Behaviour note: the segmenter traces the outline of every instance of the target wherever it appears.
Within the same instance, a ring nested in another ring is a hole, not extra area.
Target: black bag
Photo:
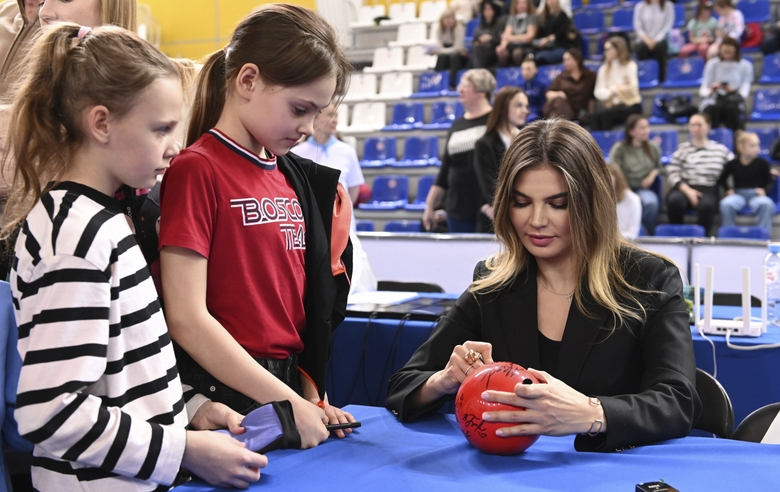
[[[658,101],[662,114],[667,121],[671,123],[676,123],[678,118],[685,117],[689,117],[697,112],[697,108],[692,104],[691,97],[687,95],[677,95],[673,96],[668,96],[660,98]]]

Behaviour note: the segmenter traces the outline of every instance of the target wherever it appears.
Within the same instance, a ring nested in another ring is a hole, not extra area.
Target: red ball
[[[496,435],[495,431],[500,428],[510,427],[514,424],[503,422],[489,422],[482,419],[483,412],[508,410],[515,411],[525,409],[505,404],[485,401],[480,396],[486,390],[513,392],[517,383],[538,384],[538,380],[522,366],[507,361],[488,364],[473,372],[463,381],[456,396],[455,405],[455,413],[460,429],[470,443],[485,453],[503,455],[517,454],[524,451],[537,441],[538,435],[503,437]]]

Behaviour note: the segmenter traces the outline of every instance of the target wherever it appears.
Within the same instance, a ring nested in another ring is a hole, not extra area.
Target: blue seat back
[[[612,146],[624,138],[624,131],[593,131],[591,133],[594,138],[601,149],[604,156],[607,156]]]
[[[718,238],[735,238],[750,239],[767,240],[771,237],[770,232],[766,228],[759,226],[721,226],[718,231]]]
[[[431,119],[430,123],[439,123],[452,122],[461,117],[464,113],[464,109],[462,103],[459,101],[440,101],[433,103],[431,110]]]
[[[659,84],[659,70],[658,61],[651,59],[637,61],[638,73],[638,80],[640,89],[648,89],[657,87]]]
[[[684,28],[686,25],[686,7],[684,3],[674,3],[675,13],[675,20],[673,26],[675,28]]]
[[[396,137],[393,136],[389,137],[367,137],[364,143],[363,156],[363,161],[384,161],[396,158]]]
[[[604,9],[613,7],[617,5],[617,0],[590,0],[586,8],[591,9]]]
[[[386,232],[421,232],[421,222],[418,220],[390,220],[385,223],[384,230]]]
[[[496,85],[497,89],[507,86],[521,86],[524,82],[520,67],[503,67],[496,70]]]
[[[408,177],[405,175],[380,175],[375,178],[373,183],[371,200],[374,202],[408,201]]]
[[[703,75],[704,61],[698,57],[691,57],[687,58],[672,58],[667,61],[667,86],[691,87],[700,85]]]
[[[661,159],[664,164],[668,163],[671,156],[677,148],[679,144],[679,138],[678,131],[674,130],[667,130],[663,131],[652,131],[649,136],[650,139],[654,141],[659,145],[661,152]]]
[[[574,23],[579,31],[585,34],[602,32],[605,28],[604,23],[604,13],[599,10],[585,9],[574,14]]]
[[[735,6],[743,13],[745,23],[753,22],[758,23],[764,23],[770,21],[770,4],[769,0],[740,0]]]
[[[419,178],[416,196],[412,203],[419,204],[425,203],[428,194],[436,179],[436,175],[424,175]]]
[[[423,123],[424,108],[422,103],[396,103],[393,108],[393,112],[391,124],[396,125],[404,125],[421,126]]]
[[[696,224],[661,224],[656,227],[655,235],[658,237],[705,237],[706,233],[703,226]]]
[[[765,158],[769,155],[769,151],[771,147],[774,142],[778,137],[778,132],[777,128],[750,128],[749,131],[757,134],[759,138],[760,144],[760,155]]]
[[[773,54],[765,55],[763,59],[762,72],[759,81],[761,83],[780,83],[780,54],[774,52]]]
[[[616,32],[628,32],[633,31],[633,9],[620,8],[613,12],[612,25],[609,31]]]
[[[753,111],[761,114],[770,113],[780,113],[780,89],[762,89],[755,92],[754,97]]]
[[[432,93],[437,95],[449,88],[449,72],[434,72],[423,72],[420,76],[418,86],[418,93]]]
[[[425,137],[406,137],[404,144],[404,149],[403,160],[425,160],[438,158],[438,136],[427,136]]]
[[[725,128],[716,128],[709,131],[708,138],[720,143],[727,147],[731,151],[733,151],[733,133],[731,129]]]
[[[545,86],[549,86],[556,77],[562,72],[564,67],[561,63],[557,65],[548,65],[540,67],[537,77]]]
[[[465,27],[465,40],[473,40],[473,34],[476,29],[479,25],[481,21],[481,16],[477,16],[468,22]]]
[[[375,230],[374,221],[369,219],[356,219],[355,222],[356,230],[358,231],[371,232]]]

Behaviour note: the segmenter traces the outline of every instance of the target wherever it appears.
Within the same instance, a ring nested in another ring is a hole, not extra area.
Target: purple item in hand
[[[246,415],[241,424],[246,430],[241,434],[233,434],[224,429],[216,431],[230,436],[239,441],[244,442],[248,450],[264,453],[279,448],[300,448],[300,436],[295,425],[291,404],[287,401],[269,403],[258,408]]]

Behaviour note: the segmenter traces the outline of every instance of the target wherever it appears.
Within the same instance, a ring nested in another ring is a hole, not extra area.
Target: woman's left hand
[[[352,414],[341,409],[330,405],[326,403],[324,409],[329,424],[337,424],[342,423],[355,422],[356,420]],[[344,438],[347,434],[352,433],[353,429],[349,428],[348,429],[331,431],[339,438]]]
[[[606,431],[607,425],[601,405],[591,403],[589,397],[577,391],[543,371],[528,368],[529,372],[539,380],[540,384],[517,384],[513,393],[494,391],[486,391],[482,397],[486,401],[503,403],[524,409],[506,411],[484,412],[483,419],[493,422],[517,423],[516,425],[499,429],[496,433],[501,436],[530,435],[538,435],[561,436],[592,431],[593,420],[601,420],[602,424],[598,430],[602,432]]]

